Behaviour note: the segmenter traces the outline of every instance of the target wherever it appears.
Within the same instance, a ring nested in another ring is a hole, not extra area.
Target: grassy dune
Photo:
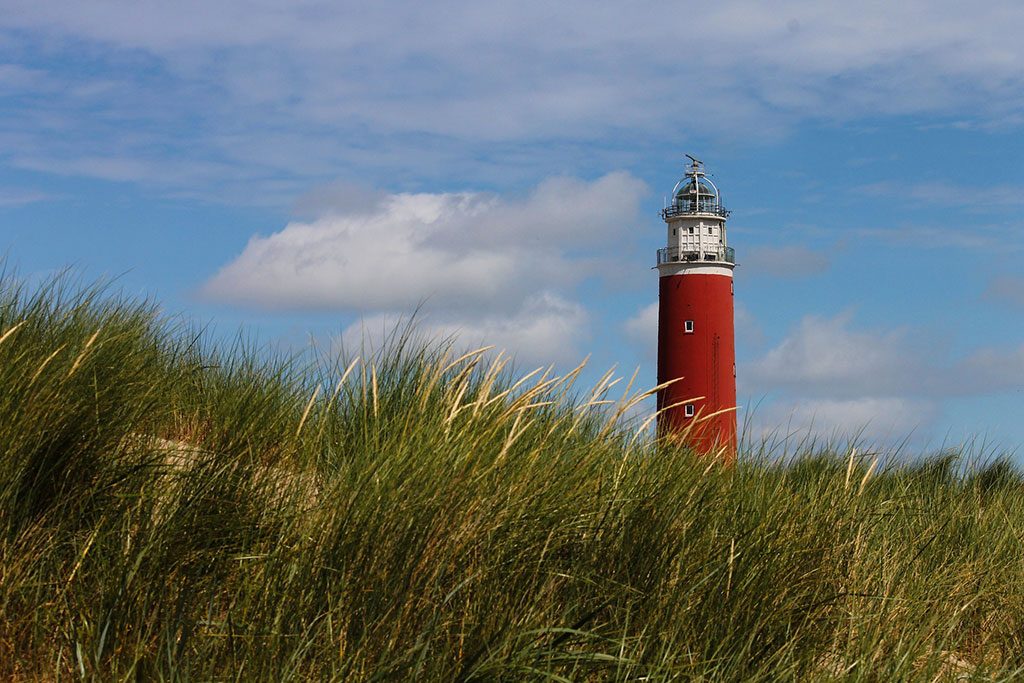
[[[1010,680],[1024,670],[1024,480],[1005,460],[965,469],[954,453],[902,468],[875,462],[870,453],[811,451],[779,464],[757,453],[743,453],[736,468],[720,469],[673,445],[652,443],[623,418],[623,406],[609,406],[607,380],[590,392],[574,386],[574,376],[517,375],[499,358],[394,340],[387,351],[354,363],[273,358],[248,347],[216,348],[200,335],[161,318],[153,306],[66,287],[60,280],[33,292],[7,278],[0,291],[0,678],[20,680],[322,680],[555,681]]]

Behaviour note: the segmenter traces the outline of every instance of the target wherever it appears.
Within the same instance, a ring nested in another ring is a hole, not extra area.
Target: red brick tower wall
[[[703,273],[698,265],[690,272],[659,277],[658,384],[677,378],[681,379],[658,393],[658,409],[667,408],[657,421],[660,435],[679,433],[698,453],[707,454],[725,451],[724,456],[730,460],[735,458],[737,443],[733,278],[727,275]],[[694,417],[686,416],[686,404],[693,405]],[[687,332],[685,327],[688,320],[693,320],[693,332]]]

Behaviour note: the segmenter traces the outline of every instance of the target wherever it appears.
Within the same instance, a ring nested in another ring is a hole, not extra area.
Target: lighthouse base
[[[699,269],[661,276],[659,287],[658,384],[674,380],[670,385],[660,390],[657,397],[659,436],[683,441],[700,454],[720,456],[730,461],[735,458],[737,442],[733,287],[731,272],[718,267],[711,273]]]

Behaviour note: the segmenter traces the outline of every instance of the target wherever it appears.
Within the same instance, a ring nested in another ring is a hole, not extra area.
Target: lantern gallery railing
[[[701,213],[715,215],[727,218],[730,212],[724,208],[717,201],[701,201],[677,200],[662,210],[662,216],[664,220],[675,216]]]
[[[735,264],[735,250],[731,247],[722,247],[715,249],[707,249],[702,251],[690,250],[681,250],[675,247],[666,247],[657,250],[657,264],[680,262],[695,262],[699,261],[716,262],[724,262]]]

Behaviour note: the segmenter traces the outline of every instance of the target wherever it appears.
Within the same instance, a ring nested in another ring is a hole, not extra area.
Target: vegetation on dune
[[[297,362],[244,348],[211,348],[203,338],[160,318],[155,307],[67,287],[59,280],[31,293],[7,278],[0,294],[0,677],[27,680],[511,680],[1009,680],[1024,670],[1024,480],[1006,460],[966,469],[954,453],[902,468],[850,451],[809,450],[784,462],[745,452],[735,468],[719,468],[671,444],[653,443],[607,404],[608,379],[590,393],[573,389],[573,379],[540,372],[519,379],[500,356],[458,355],[445,345],[421,346],[402,338],[363,362]]]

